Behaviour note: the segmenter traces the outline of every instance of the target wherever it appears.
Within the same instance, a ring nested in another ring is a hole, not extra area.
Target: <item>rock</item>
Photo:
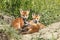
[[[6,22],[4,23],[11,24],[12,20],[15,19],[14,16],[2,15],[0,15],[0,20],[1,18],[0,22],[1,20],[5,22],[2,23]]]
[[[0,40],[9,40],[8,35],[6,33],[2,32],[0,32]]]
[[[60,38],[56,39],[59,40],[60,40]]]
[[[30,39],[35,40],[41,39],[39,40],[43,39],[41,40],[60,40],[60,22],[55,22],[57,23],[54,23],[50,25],[47,25],[49,26],[45,28],[40,30],[41,31],[31,34],[27,34],[22,36],[22,40],[32,40]]]

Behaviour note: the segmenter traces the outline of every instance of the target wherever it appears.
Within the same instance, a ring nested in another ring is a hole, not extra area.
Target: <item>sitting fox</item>
[[[34,33],[39,31],[39,29],[45,28],[45,25],[44,25],[39,22],[40,16],[35,14],[32,15],[33,20],[30,20],[29,22],[30,26],[29,24],[27,27],[23,29],[25,31],[22,31],[22,34],[27,34]]]
[[[45,28],[45,25],[39,22],[41,16],[38,14],[34,14],[32,15],[33,21],[32,19],[33,23],[34,23],[39,25],[40,27],[40,29]],[[32,21],[31,24],[32,26]]]
[[[21,17],[17,18],[16,19],[12,21],[12,26],[16,29],[22,29],[26,23],[26,19],[27,19],[29,15],[29,11],[26,11],[20,10]]]

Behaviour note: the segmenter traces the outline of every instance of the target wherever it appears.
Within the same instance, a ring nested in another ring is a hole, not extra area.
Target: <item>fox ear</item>
[[[41,15],[38,14],[38,17],[41,18]]]
[[[35,13],[32,13],[32,16],[35,16]]]
[[[25,11],[27,12],[28,15],[30,11],[29,10]]]
[[[20,10],[20,14],[22,14],[23,10],[21,8]]]
[[[35,13],[33,13],[32,16],[33,19],[35,17]]]

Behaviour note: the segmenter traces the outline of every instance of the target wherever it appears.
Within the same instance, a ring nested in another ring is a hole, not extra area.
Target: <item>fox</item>
[[[41,16],[40,15],[32,14],[32,20],[29,21],[30,26],[29,24],[26,28],[22,29],[25,31],[22,31],[22,34],[31,34],[37,32],[41,29],[45,28],[45,25],[39,22]]]
[[[32,20],[33,19],[31,23],[29,24],[32,24],[32,22],[39,25],[40,26],[40,30],[41,29],[46,27],[44,24],[40,23],[40,19],[42,17],[38,14],[35,14],[35,12],[32,16]]]
[[[15,28],[17,31],[18,29],[21,30],[24,26],[25,25],[27,18],[28,20],[29,15],[29,11],[27,10],[20,10],[21,17],[17,18],[16,19],[12,21],[12,25],[14,29]]]

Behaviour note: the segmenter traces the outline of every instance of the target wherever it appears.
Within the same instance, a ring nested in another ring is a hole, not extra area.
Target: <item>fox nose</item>
[[[26,18],[23,18],[23,20],[26,20]]]
[[[36,19],[34,22],[37,23]]]
[[[37,23],[37,21],[34,22]]]

